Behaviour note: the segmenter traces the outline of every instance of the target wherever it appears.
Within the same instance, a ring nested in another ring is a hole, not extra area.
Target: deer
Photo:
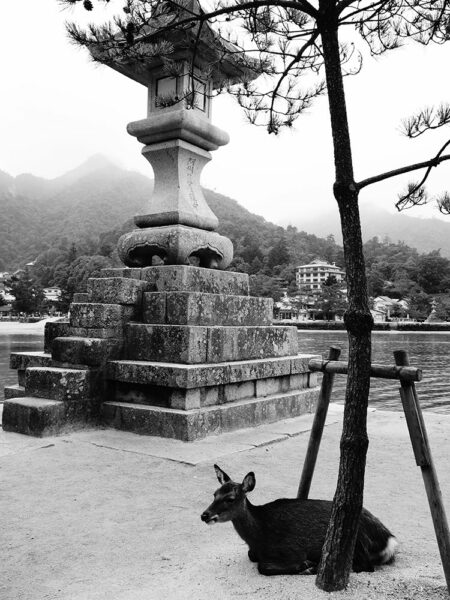
[[[258,572],[265,576],[295,574],[307,575],[316,574],[331,513],[332,501],[316,499],[283,498],[261,505],[253,505],[246,496],[256,487],[255,473],[249,472],[240,484],[235,482],[217,465],[213,465],[221,487],[214,492],[214,501],[201,515],[201,520],[207,524],[221,523],[231,521],[237,533],[248,545],[248,558],[253,562],[258,562]],[[373,572],[375,566],[386,564],[393,562],[398,543],[394,535],[375,516],[363,507],[361,514],[353,559],[352,567],[355,572]]]

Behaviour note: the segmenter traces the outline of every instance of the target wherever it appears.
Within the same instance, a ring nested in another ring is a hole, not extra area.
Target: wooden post
[[[308,497],[323,432],[332,390],[334,378],[334,374],[325,372],[324,371],[319,397],[311,432],[307,451],[302,472],[298,490],[297,497],[303,499],[307,499]],[[335,361],[339,358],[341,351],[339,347],[331,347],[329,351],[328,360]]]
[[[450,591],[450,533],[439,484],[432,457],[422,413],[414,383],[401,379],[400,393],[416,462],[421,469],[439,549],[448,590]],[[397,366],[409,366],[408,353],[402,350],[394,352],[395,361]]]

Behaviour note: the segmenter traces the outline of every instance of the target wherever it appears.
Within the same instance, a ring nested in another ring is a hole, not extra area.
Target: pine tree
[[[202,25],[210,24],[223,39],[223,58],[229,53],[239,60],[243,66],[265,76],[252,83],[245,79],[238,86],[223,86],[240,102],[252,123],[265,125],[270,133],[276,133],[283,127],[290,127],[300,113],[309,108],[315,97],[327,92],[335,168],[333,191],[340,213],[348,291],[348,307],[344,318],[349,340],[348,374],[338,483],[316,583],[327,591],[342,589],[348,584],[363,496],[365,466],[368,443],[366,420],[370,382],[372,318],[369,305],[358,201],[361,189],[397,175],[426,169],[422,179],[409,185],[397,202],[398,208],[426,202],[427,196],[423,186],[433,168],[450,157],[446,152],[450,140],[431,158],[359,181],[355,180],[346,97],[343,82],[344,75],[358,73],[361,68],[360,52],[353,45],[342,42],[342,31],[352,27],[375,56],[397,47],[408,38],[424,44],[445,42],[449,37],[450,6],[447,0],[416,0],[412,3],[390,0],[219,0],[213,8],[205,5],[201,11],[192,11],[184,0],[127,0],[124,19],[116,21],[117,27],[90,28],[86,33],[73,24],[68,28],[72,39],[83,46],[104,49],[105,62],[113,60],[139,60],[145,63],[145,51],[153,58],[158,52],[162,61],[170,59],[170,47],[151,43],[155,35],[194,26],[200,35]],[[405,121],[405,133],[413,138],[450,122],[450,107],[443,106],[435,111],[423,111]],[[450,212],[450,196],[444,193],[437,201],[441,212]],[[81,0],[65,0],[72,5]],[[134,28],[131,35],[128,28],[129,23]],[[231,35],[234,46],[229,44]]]

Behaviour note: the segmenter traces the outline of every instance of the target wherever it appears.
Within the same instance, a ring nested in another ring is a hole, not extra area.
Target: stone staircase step
[[[52,343],[55,338],[64,336],[69,335],[69,331],[70,325],[69,320],[63,320],[59,321],[50,321],[45,324],[44,335],[44,352],[51,352]]]
[[[317,374],[309,372],[308,362],[312,359],[317,359],[321,356],[303,354],[290,356],[208,364],[204,363],[191,365],[185,364],[150,361],[116,360],[109,361],[107,365],[106,377],[110,380],[128,383],[147,384],[187,389],[203,386],[212,386],[231,383],[301,374],[308,374],[310,387],[316,384]]]
[[[53,341],[52,352],[52,356],[55,361],[62,363],[67,363],[75,365],[98,366],[105,364],[108,359],[114,359],[120,357],[123,344],[122,340],[113,338],[90,338],[70,336],[68,337],[57,338]]]
[[[64,403],[56,400],[50,399],[31,397],[24,397],[5,400],[2,419],[4,430],[28,435],[39,436],[54,435],[62,432],[66,423]]]
[[[273,326],[251,327],[240,327],[164,325],[152,325],[137,323],[128,323],[126,330],[126,358],[133,360],[160,361],[190,364],[248,360],[265,357],[269,358],[296,354],[298,347],[297,330],[292,327]]]
[[[142,301],[142,293],[150,288],[148,283],[137,279],[121,277],[110,277],[106,278],[90,278],[87,283],[88,297],[87,302],[112,304],[135,305],[139,305]]]
[[[39,351],[37,352],[14,352],[10,354],[10,369],[24,370],[30,367],[47,367],[54,366],[51,353]]]
[[[135,268],[109,268],[101,270],[101,277],[124,277],[137,279],[147,282],[151,291],[189,291],[209,293],[247,295],[249,292],[248,275],[244,273],[207,269],[199,267],[175,265],[162,265],[157,267]]]
[[[14,385],[6,386],[4,388],[4,396],[5,400],[9,400],[9,399],[21,397],[25,396],[25,388],[22,386],[18,384]]]
[[[263,423],[268,423],[309,413],[314,410],[317,394],[317,389],[306,389],[298,391],[274,395],[261,398],[243,400],[217,406],[210,406],[193,410],[183,410],[157,406],[115,401],[103,403],[101,409],[102,420],[105,424],[117,429],[133,432],[140,434],[180,439],[184,441],[191,441],[211,435],[248,427],[253,427]]]
[[[26,370],[25,377],[25,387],[26,395],[71,403],[84,403],[89,400],[91,392],[91,378],[89,370],[85,369],[73,369],[53,367],[31,367]]]
[[[136,316],[136,310],[135,306],[124,305],[115,303],[108,304],[104,303],[92,303],[75,303],[71,304],[70,319],[70,326],[78,328],[112,328],[121,326],[126,322]]]
[[[155,324],[189,325],[254,326],[266,326],[272,324],[273,312],[273,300],[269,298],[252,297],[243,295],[216,294],[199,292],[177,292],[173,291],[169,293],[163,292],[145,292],[143,296],[143,323]]]

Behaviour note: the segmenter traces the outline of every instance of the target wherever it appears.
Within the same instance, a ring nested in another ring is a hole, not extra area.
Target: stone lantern
[[[210,122],[212,91],[221,86],[224,80],[235,81],[244,76],[251,80],[256,74],[232,59],[223,57],[223,44],[209,27],[203,25],[202,36],[198,35],[198,25],[184,30],[167,30],[164,35],[144,35],[140,53],[145,55],[146,38],[152,48],[161,41],[170,42],[174,50],[170,57],[170,69],[161,57],[153,57],[151,51],[144,61],[130,58],[112,59],[98,51],[92,51],[95,58],[149,88],[147,118],[129,124],[127,131],[145,145],[142,152],[153,168],[155,179],[154,189],[147,211],[135,217],[137,229],[121,237],[118,244],[119,257],[127,267],[143,267],[159,264],[172,265],[176,264],[225,269],[233,258],[232,242],[217,233],[218,220],[207,204],[200,183],[201,170],[211,158],[210,152],[229,142],[228,134]],[[196,0],[192,0],[189,6],[183,7],[181,14],[199,13],[199,7]],[[171,15],[169,10],[155,17],[155,23],[161,28]]]

